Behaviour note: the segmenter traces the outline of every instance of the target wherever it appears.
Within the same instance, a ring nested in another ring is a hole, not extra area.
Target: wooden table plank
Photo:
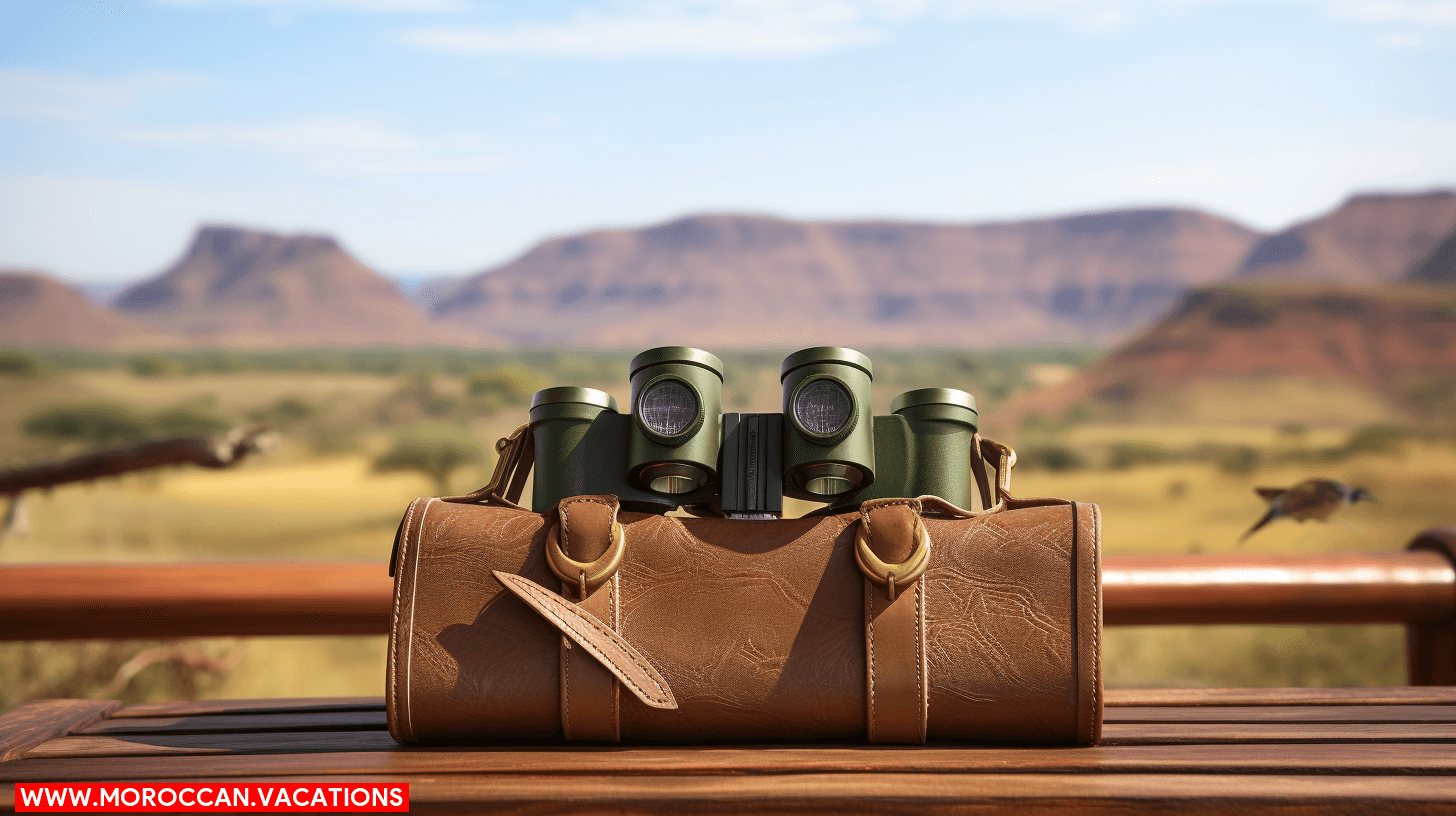
[[[375,730],[388,728],[384,711],[354,710],[328,711],[304,711],[290,713],[222,714],[191,716],[131,717],[102,720],[72,731],[72,735],[108,735],[161,733],[180,734],[210,734],[265,732]]]
[[[553,748],[439,748],[325,753],[156,756],[26,758],[0,765],[0,781],[96,781],[158,778],[222,778],[235,776],[404,773],[423,774],[484,773],[547,774],[563,778],[592,773],[655,775],[801,773],[931,773],[1050,772],[1080,774],[1127,773],[1358,774],[1456,775],[1456,751],[1449,743],[1399,743],[1311,744],[1146,745],[1085,748],[1056,747],[830,746],[634,747],[620,746]]]
[[[284,698],[241,699],[142,703],[122,707],[110,715],[114,718],[139,717],[194,716],[216,714],[276,713],[315,711],[385,711],[385,702],[383,696],[363,696],[359,697]]]
[[[1413,706],[1391,705],[1355,706],[1152,706],[1107,708],[1105,718],[1106,723],[1347,723],[1456,723],[1456,706]],[[108,718],[71,730],[72,735],[172,734],[242,733],[300,731],[385,730],[387,723],[384,711],[359,710],[315,711],[300,709],[295,711],[175,716]]]
[[[1241,688],[1135,689],[1112,689],[1105,692],[1105,706],[1247,706],[1270,705],[1456,705],[1456,686],[1415,686],[1411,687],[1300,688]]]
[[[1456,706],[1408,705],[1384,705],[1341,706],[1331,705],[1293,706],[1130,706],[1105,708],[1104,723],[1167,722],[1249,723],[1261,722],[1348,723],[1456,723]]]
[[[94,735],[60,736],[28,750],[24,758],[246,754],[283,754],[394,750],[395,744],[387,732],[379,730],[355,730],[347,731],[287,731],[237,733]],[[1456,742],[1456,724],[1394,723],[1357,724],[1327,723],[1174,723],[1114,723],[1104,727],[1104,744],[1111,746],[1150,745],[1192,745],[1284,743],[1415,743]],[[559,744],[541,748],[563,754],[576,750],[575,745]],[[660,745],[651,747],[664,751],[690,751],[695,749]],[[975,750],[983,746],[961,745],[963,750]]]
[[[75,728],[98,720],[119,707],[120,702],[109,700],[38,700],[23,703],[0,717],[0,763],[20,757],[32,748],[54,737],[66,734]]]

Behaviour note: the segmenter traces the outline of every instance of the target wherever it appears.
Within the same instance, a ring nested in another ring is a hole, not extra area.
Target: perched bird
[[[1259,520],[1240,538],[1240,543],[1274,520],[1283,517],[1292,518],[1302,522],[1310,519],[1325,521],[1342,506],[1361,501],[1374,501],[1372,494],[1364,488],[1355,488],[1341,482],[1328,479],[1307,479],[1290,488],[1255,488],[1255,492],[1270,504],[1266,514]]]

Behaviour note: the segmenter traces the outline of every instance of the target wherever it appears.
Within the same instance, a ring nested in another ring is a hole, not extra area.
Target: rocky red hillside
[[[1409,278],[1414,281],[1447,285],[1456,285],[1456,230],[1454,230],[1439,243],[1412,269]]]
[[[72,286],[38,272],[19,270],[0,270],[0,346],[70,348],[123,348],[177,345],[178,339],[165,337],[93,302]]]
[[[1401,278],[1446,235],[1456,228],[1456,191],[1441,191],[1419,194],[1367,194],[1352,197],[1331,212],[1269,236],[1257,244],[1240,266],[1238,276],[1283,280],[1319,280],[1356,285],[1377,284]]]
[[[751,216],[698,216],[639,230],[610,230],[547,241],[508,265],[476,275],[435,307],[441,319],[523,343],[643,347],[670,341],[716,348],[840,343],[857,346],[999,346],[1112,340],[1148,324],[1171,307],[1188,287],[1224,277],[1257,239],[1257,233],[1225,219],[1187,209],[1121,211],[1011,223],[959,226],[894,223],[810,223]]]
[[[355,260],[330,237],[311,235],[288,236],[221,226],[205,226],[198,231],[191,246],[178,262],[158,276],[124,291],[116,300],[116,308],[154,329],[185,336],[192,344],[243,347],[299,347],[487,345],[484,336],[460,327],[437,324],[406,298],[392,282]]]
[[[1436,383],[1456,383],[1456,289],[1404,284],[1372,290],[1311,286],[1293,288],[1258,285],[1229,285],[1192,291],[1166,320],[1065,384],[1031,395],[1007,411],[1002,421],[1013,421],[1029,412],[1056,417],[1077,404],[1137,413],[1138,407],[1196,384],[1217,380],[1272,381],[1286,377],[1350,387],[1351,391],[1373,393],[1396,405],[1409,407]]]

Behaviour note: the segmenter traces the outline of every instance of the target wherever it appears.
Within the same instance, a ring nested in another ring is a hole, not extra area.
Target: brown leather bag
[[[620,511],[615,496],[576,496],[541,514],[516,505],[530,460],[530,433],[524,428],[497,445],[501,458],[490,484],[470,496],[418,499],[409,506],[396,541],[393,623],[389,647],[387,708],[390,733],[398,742],[561,738],[585,740],[847,739],[866,735],[871,742],[922,743],[927,739],[1098,742],[1101,729],[1099,514],[1097,506],[1058,499],[1014,499],[1008,493],[1014,451],[977,436],[973,467],[986,511],[970,512],[933,497],[869,501],[856,512],[772,521],[685,518]],[[994,489],[982,457],[997,467]]]

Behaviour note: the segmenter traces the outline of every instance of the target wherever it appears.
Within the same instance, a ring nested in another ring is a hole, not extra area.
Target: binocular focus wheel
[[[581,562],[569,558],[562,549],[560,541],[560,525],[553,525],[548,532],[545,547],[548,564],[554,574],[569,586],[576,587],[582,599],[592,590],[610,580],[621,565],[625,547],[625,534],[620,524],[614,519],[611,526],[611,542],[606,551],[598,558],[590,562]]]
[[[916,542],[914,548],[906,561],[896,564],[888,564],[876,557],[869,545],[867,524],[861,522],[856,534],[855,551],[856,563],[866,578],[877,585],[886,588],[889,600],[893,601],[897,593],[897,586],[903,587],[919,579],[927,568],[930,556],[930,538],[922,520],[916,517],[914,532]]]

